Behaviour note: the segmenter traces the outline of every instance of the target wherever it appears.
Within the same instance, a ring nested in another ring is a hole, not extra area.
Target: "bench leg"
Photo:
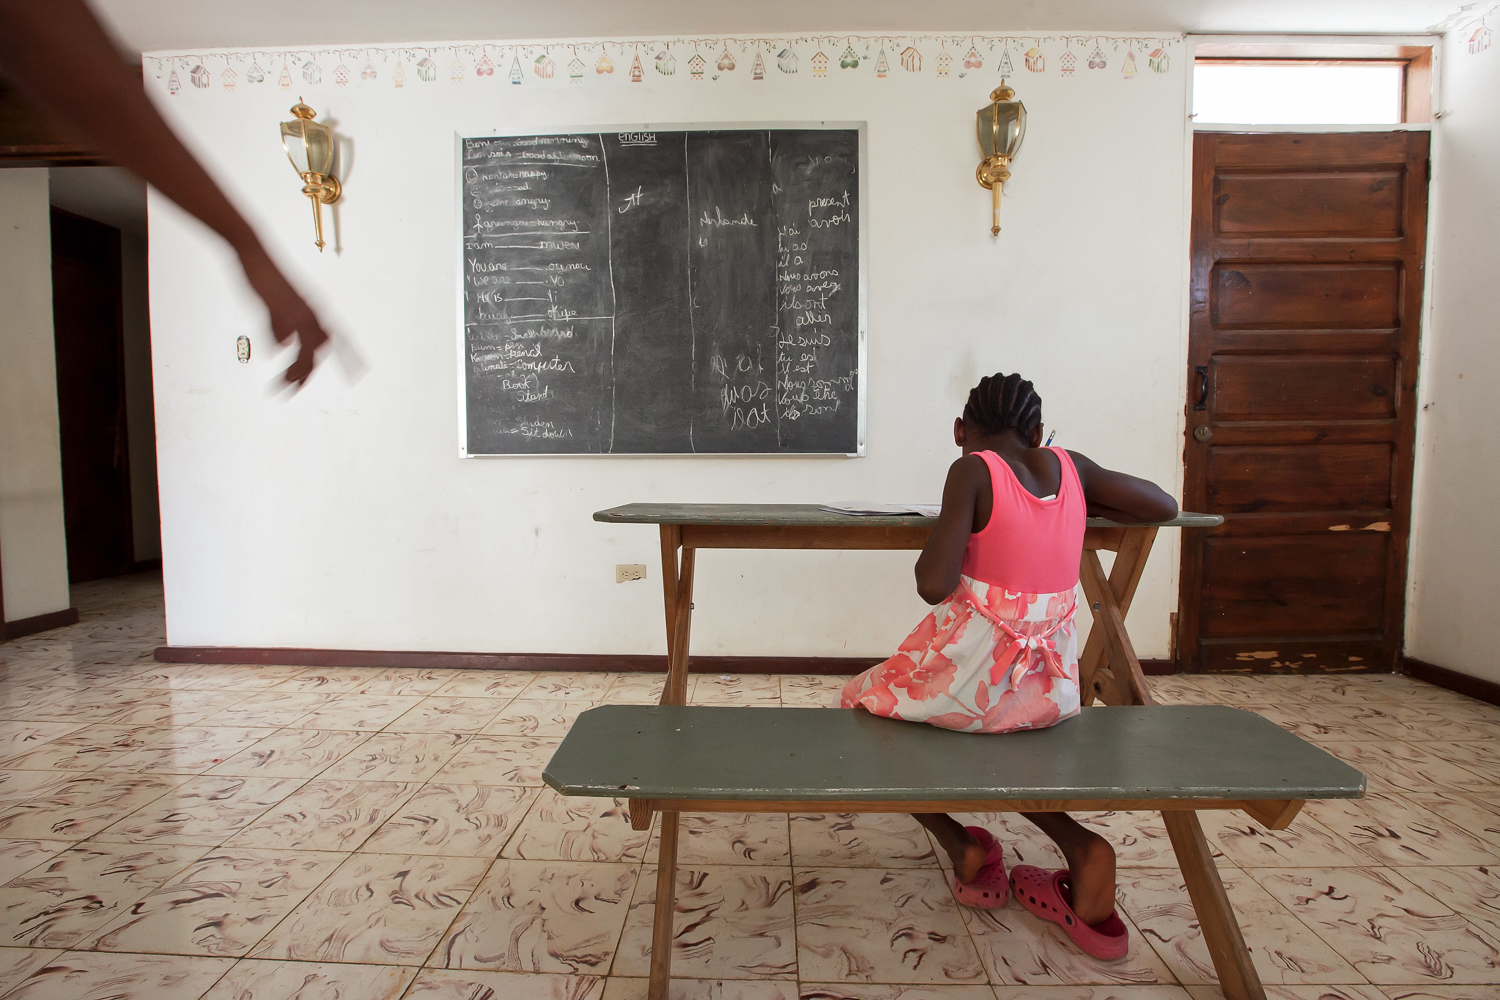
[[[674,933],[675,900],[679,815],[676,811],[662,811],[656,895],[647,1000],[667,1000],[670,982],[670,972]]]
[[[1252,962],[1195,812],[1189,811],[1167,811],[1161,813],[1205,940],[1218,976],[1220,988],[1227,1000],[1265,1000],[1266,995]]]

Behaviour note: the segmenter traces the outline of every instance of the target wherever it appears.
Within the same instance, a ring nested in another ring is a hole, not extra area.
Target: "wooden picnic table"
[[[936,520],[919,515],[859,517],[824,511],[811,504],[703,504],[635,503],[595,512],[594,521],[659,525],[668,658],[668,677],[661,704],[686,705],[695,558],[698,549],[736,549],[921,550]],[[1102,518],[1088,518],[1079,576],[1095,621],[1079,659],[1083,704],[1096,700],[1111,705],[1154,703],[1124,622],[1159,528],[1207,528],[1223,523],[1218,515],[1183,513],[1169,521],[1126,525]],[[1114,551],[1116,558],[1107,579],[1097,554],[1099,550]]]

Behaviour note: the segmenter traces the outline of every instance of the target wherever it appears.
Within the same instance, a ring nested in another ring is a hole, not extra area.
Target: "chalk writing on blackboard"
[[[726,453],[850,454],[861,451],[861,301],[859,129],[826,127],[716,130],[645,130],[460,139],[464,454],[468,455]]]

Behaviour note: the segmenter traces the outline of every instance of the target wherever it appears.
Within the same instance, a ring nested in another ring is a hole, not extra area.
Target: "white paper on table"
[[[820,510],[852,516],[868,516],[917,515],[929,517],[937,517],[941,508],[941,504],[886,504],[867,502],[848,501],[819,505]]]

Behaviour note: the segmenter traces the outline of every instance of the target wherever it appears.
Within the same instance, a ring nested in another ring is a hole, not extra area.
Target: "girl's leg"
[[[1116,872],[1114,850],[1106,839],[1088,830],[1064,812],[1024,813],[1024,817],[1048,835],[1061,850],[1067,862],[1071,877],[1072,898],[1069,902],[1079,919],[1087,924],[1096,924],[1107,919],[1115,909]]]
[[[950,857],[956,879],[961,882],[970,882],[977,876],[986,856],[986,851],[966,829],[948,814],[912,814],[926,829],[930,831]]]

